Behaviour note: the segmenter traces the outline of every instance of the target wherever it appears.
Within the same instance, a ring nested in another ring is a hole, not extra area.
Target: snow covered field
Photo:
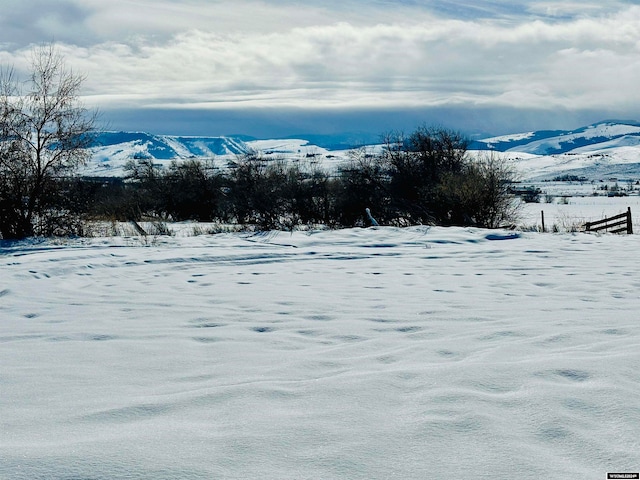
[[[457,228],[383,228],[340,231],[159,237],[149,246],[139,246],[137,239],[105,238],[54,243],[0,243],[0,479],[247,479],[606,478],[607,472],[640,471],[640,325],[638,318],[640,282],[639,236],[520,233]]]
[[[635,194],[627,197],[585,196],[568,197],[565,199],[557,198],[551,203],[531,203],[523,204],[519,222],[521,226],[528,227],[536,225],[541,228],[542,211],[544,213],[546,230],[551,232],[554,225],[558,227],[558,231],[563,232],[570,231],[577,226],[581,226],[590,221],[595,221],[625,213],[629,207],[632,213],[632,221],[635,233],[640,233],[640,196]]]

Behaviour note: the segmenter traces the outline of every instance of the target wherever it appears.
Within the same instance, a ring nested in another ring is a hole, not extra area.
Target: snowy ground
[[[575,230],[576,226],[579,230],[587,221],[595,221],[625,213],[631,207],[633,224],[635,233],[640,233],[640,196],[635,194],[627,197],[586,196],[580,197],[555,198],[551,203],[531,203],[523,204],[519,224],[524,227],[536,226],[541,227],[542,221],[542,212],[544,212],[546,230],[551,232],[555,225],[558,231],[563,232]]]
[[[607,472],[640,471],[640,324],[638,320],[640,281],[639,236],[521,233],[455,228],[380,228],[341,231],[160,237],[143,247],[136,239],[104,238],[65,243],[0,244],[0,479],[249,479],[287,479],[606,478]]]

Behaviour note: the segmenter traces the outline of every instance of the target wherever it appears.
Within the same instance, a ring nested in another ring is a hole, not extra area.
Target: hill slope
[[[87,173],[100,176],[121,175],[123,166],[130,160],[149,159],[160,162],[190,158],[211,158],[215,156],[240,154],[245,152],[249,149],[242,139],[234,137],[200,137],[155,135],[143,132],[98,132],[96,137],[95,144],[91,149],[91,162],[87,169]]]
[[[611,177],[639,179],[640,175],[640,123],[629,121],[605,121],[570,131],[546,130],[493,137],[471,142],[470,150],[491,151],[500,152],[513,159],[524,180],[545,180],[566,175],[583,177],[594,180]],[[92,152],[92,159],[83,173],[98,176],[122,176],[127,162],[139,159],[149,159],[159,164],[191,158],[213,158],[219,166],[224,166],[237,155],[252,151],[262,152],[266,157],[311,161],[333,169],[348,157],[347,150],[336,150],[321,147],[310,139],[289,139],[257,140],[239,136],[229,137],[201,137],[154,135],[142,132],[99,132]]]
[[[573,152],[578,153],[622,146],[640,146],[640,123],[627,121],[605,121],[571,131],[547,130],[494,137],[473,142],[472,148],[482,150],[488,149],[503,152],[520,152],[541,155],[548,155],[561,154]]]

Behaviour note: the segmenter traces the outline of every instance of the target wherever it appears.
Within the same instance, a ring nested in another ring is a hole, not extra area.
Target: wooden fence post
[[[632,218],[631,213],[631,209],[632,208],[628,207],[627,214],[627,233],[629,234],[633,234]]]
[[[542,209],[541,213],[542,225],[542,233],[545,233],[545,223],[544,212]]]

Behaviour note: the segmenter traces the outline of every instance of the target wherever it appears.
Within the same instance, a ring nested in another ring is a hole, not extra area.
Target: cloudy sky
[[[30,49],[41,42],[56,42],[71,68],[87,76],[83,91],[85,103],[102,111],[102,121],[111,129],[145,130],[155,133],[209,135],[241,133],[261,137],[316,133],[407,131],[421,123],[436,124],[468,132],[511,133],[544,128],[574,128],[606,118],[640,119],[640,8],[635,1],[611,0],[552,1],[536,0],[313,0],[304,2],[288,0],[0,0],[0,63],[23,69]]]

